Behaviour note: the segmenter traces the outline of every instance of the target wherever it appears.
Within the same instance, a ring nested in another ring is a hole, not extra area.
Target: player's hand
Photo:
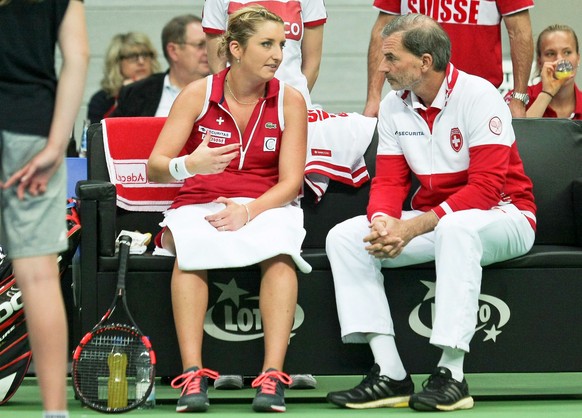
[[[219,197],[212,202],[217,203],[221,203],[226,206],[224,209],[214,214],[206,216],[205,219],[215,228],[220,231],[235,231],[243,227],[247,222],[248,217],[247,212],[243,204],[239,204],[225,197]]]
[[[231,144],[219,147],[209,147],[209,144],[211,136],[207,130],[202,142],[189,156],[186,160],[186,166],[196,167],[194,171],[187,170],[190,172],[194,172],[197,174],[215,174],[223,172],[233,159],[239,155],[239,144]]]

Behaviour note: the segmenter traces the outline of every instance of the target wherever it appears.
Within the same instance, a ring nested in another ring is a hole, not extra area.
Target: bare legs
[[[60,279],[56,255],[22,258],[13,260],[14,271],[17,283],[22,292],[23,301],[30,342],[34,358],[35,369],[41,391],[44,409],[48,411],[63,411],[67,409],[66,390],[66,385],[68,354],[68,334],[66,314],[62,297]]]
[[[269,368],[283,370],[283,366],[293,322],[297,297],[297,279],[294,263],[289,256],[282,255],[261,262],[262,278],[260,292],[260,309],[265,335],[265,356],[263,366],[263,371]],[[194,366],[203,368],[202,355],[203,325],[208,303],[208,283],[206,271],[187,272],[179,270],[175,265],[172,278],[172,299],[174,318],[183,366],[184,370]]]
[[[179,270],[175,262],[171,283],[171,289],[173,312],[182,362],[183,370],[196,366],[203,369],[202,356],[203,324],[208,302],[208,290],[207,275],[205,271],[192,272]]]
[[[294,318],[297,300],[298,286],[295,265],[289,256],[281,255],[262,262],[261,267],[263,275],[261,285],[259,302],[262,320],[265,332],[265,356],[263,366],[263,371],[272,368],[282,371]]]

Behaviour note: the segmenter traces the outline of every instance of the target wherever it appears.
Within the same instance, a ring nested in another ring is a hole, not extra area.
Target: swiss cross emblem
[[[459,129],[457,128],[453,128],[451,129],[450,138],[450,143],[453,150],[458,153],[461,149],[463,145],[463,137]]]

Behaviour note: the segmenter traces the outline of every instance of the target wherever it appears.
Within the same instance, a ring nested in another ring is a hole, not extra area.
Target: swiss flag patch
[[[462,148],[463,144],[463,137],[460,130],[457,128],[452,128],[450,134],[450,143],[453,150],[458,153]]]

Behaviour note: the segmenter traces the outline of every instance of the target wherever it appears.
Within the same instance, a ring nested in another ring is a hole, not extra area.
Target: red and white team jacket
[[[488,80],[497,87],[501,85],[503,78],[502,65],[501,18],[534,7],[534,0],[374,0],[374,7],[388,14],[403,15],[411,13],[423,14],[431,17],[440,23],[451,39],[452,47],[452,54],[451,61],[457,68],[470,74],[478,75]]]
[[[359,187],[366,183],[370,178],[366,165],[364,154],[373,137],[377,121],[376,117],[367,117],[354,112],[346,113],[332,113],[319,109],[309,109],[308,114],[308,143],[305,170],[305,184],[316,194],[316,202],[322,199],[331,179],[355,187]]]
[[[266,97],[259,99],[244,133],[240,131],[234,119],[225,107],[223,86],[226,75],[230,69],[228,68],[217,74],[208,76],[205,105],[194,125],[192,133],[185,146],[186,152],[190,153],[199,146],[205,133],[209,131],[211,135],[209,147],[218,147],[233,143],[240,144],[239,156],[233,159],[223,173],[208,175],[199,175],[186,179],[170,208],[176,208],[186,204],[207,203],[221,196],[229,198],[236,197],[244,197],[257,198],[278,182],[278,165],[284,122],[283,107],[284,83],[274,78],[268,83]]]
[[[414,94],[409,90],[392,91],[381,101],[378,125],[379,142],[375,177],[372,181],[368,213],[369,220],[377,214],[386,214],[397,218],[401,216],[402,206],[410,188],[410,172],[414,172],[421,185],[412,197],[412,208],[423,211],[433,210],[439,218],[458,210],[477,209],[486,210],[512,202],[527,217],[535,229],[535,206],[531,181],[524,172],[522,162],[517,150],[510,111],[500,94],[491,84],[479,77],[473,76],[458,70],[450,63],[444,81],[437,96],[429,109],[425,108]],[[428,116],[426,120],[419,112],[426,112]]]

